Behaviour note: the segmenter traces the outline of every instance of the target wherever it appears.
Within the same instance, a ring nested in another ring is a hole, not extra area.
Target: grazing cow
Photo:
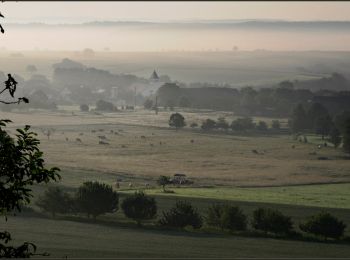
[[[103,140],[107,140],[107,137],[105,136],[98,136],[99,139]]]
[[[194,143],[194,140],[192,139],[189,141],[192,143]]]
[[[119,133],[118,132],[114,132],[115,135],[119,135]]]
[[[252,153],[257,154],[259,154],[257,150],[253,149],[255,150],[252,150]]]
[[[125,145],[121,145],[121,148],[126,148],[126,146]]]
[[[99,143],[99,144],[104,145],[109,145],[109,143],[105,142],[100,140]]]
[[[145,136],[141,136],[141,139],[146,139],[146,137]]]
[[[85,134],[83,133],[78,134],[81,136]]]
[[[97,131],[95,130],[91,130],[92,133],[95,133]]]
[[[103,132],[105,130],[103,129],[99,129],[100,132]]]
[[[133,186],[132,182],[131,184],[130,182],[128,186],[130,187],[128,188],[130,188],[134,187]]]
[[[155,135],[153,132],[152,135]]]
[[[150,187],[149,183],[145,183],[145,187],[148,188]]]
[[[110,133],[114,133],[114,131],[112,130],[110,130]]]
[[[69,140],[67,136],[65,139],[68,143]]]
[[[82,140],[80,138],[76,138],[76,141],[80,143],[82,143]]]
[[[160,141],[159,144],[162,145],[162,141]]]
[[[150,146],[153,147],[154,146],[153,143],[150,143]]]
[[[292,149],[295,149],[295,145],[292,145]]]

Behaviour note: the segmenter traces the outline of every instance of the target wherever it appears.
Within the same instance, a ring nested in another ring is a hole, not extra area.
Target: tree
[[[227,229],[233,231],[246,230],[247,226],[247,218],[243,213],[240,208],[236,207],[226,204],[213,204],[212,206],[208,208],[208,212],[206,221],[208,225],[219,227],[222,229]]]
[[[321,117],[329,116],[329,114],[326,108],[321,104],[316,102],[312,104],[307,113],[307,116],[309,124],[309,128],[311,129],[315,129],[316,124],[316,120]]]
[[[252,118],[250,117],[245,117],[243,118],[239,118],[235,120],[231,123],[231,129],[237,131],[243,131],[253,129],[255,128],[255,125]]]
[[[224,117],[220,117],[216,123],[215,127],[220,129],[227,130],[229,127],[229,125]]]
[[[70,212],[72,199],[70,197],[68,193],[64,192],[58,187],[51,187],[47,190],[46,190],[43,196],[39,196],[38,201],[35,203],[43,210],[51,213],[53,217],[55,217],[57,212],[62,214]]]
[[[329,213],[324,212],[318,213],[320,214],[315,215],[310,218],[304,223],[300,224],[300,229],[305,232],[307,233],[311,233],[316,235],[323,236],[326,241],[329,236],[331,238],[338,239],[343,236],[346,226],[344,223],[336,218]]]
[[[333,126],[330,131],[330,136],[329,140],[334,146],[336,148],[341,144],[342,138],[341,138],[339,130],[334,126]]]
[[[117,110],[115,106],[111,103],[103,100],[100,100],[96,102],[96,110],[99,111],[106,111],[110,112],[115,111]]]
[[[153,105],[153,101],[150,99],[146,99],[144,103],[145,104],[143,104],[145,109],[152,109]]]
[[[81,104],[80,107],[80,111],[84,112],[88,112],[89,110],[89,106],[86,104]]]
[[[334,118],[334,123],[337,129],[342,133],[345,131],[345,125],[347,120],[350,120],[350,111],[345,110],[337,114]]]
[[[142,220],[146,220],[153,219],[156,215],[157,211],[157,207],[155,199],[147,196],[142,192],[134,192],[136,193],[130,196],[129,196],[123,201],[121,206],[125,215],[129,218],[130,218],[136,221],[138,226],[141,226],[141,222]]]
[[[268,127],[266,122],[262,121],[259,121],[259,122],[256,128],[261,131],[267,131]]]
[[[119,197],[117,192],[113,191],[113,188],[109,185],[97,182],[93,182],[89,181],[91,182],[86,182],[80,186],[76,194],[76,201],[79,212],[87,213],[88,217],[92,215],[95,221],[97,216],[106,213],[110,213],[114,212],[118,210],[118,205]]]
[[[276,130],[280,129],[280,124],[279,120],[272,120],[272,128]]]
[[[16,138],[11,137],[4,129],[11,120],[0,120],[0,160],[1,170],[0,193],[0,214],[5,216],[15,209],[20,211],[22,206],[30,203],[32,195],[32,191],[30,187],[36,184],[45,183],[52,181],[57,181],[60,177],[58,174],[59,169],[55,167],[48,169],[44,165],[43,152],[38,148],[40,141],[34,137],[38,134],[30,131],[30,126],[27,126],[23,129],[17,129],[17,133]],[[18,247],[6,246],[11,240],[11,234],[5,231],[0,233],[0,257],[28,257],[34,254],[36,250],[36,245],[27,242]]]
[[[267,208],[259,208],[253,212],[253,218],[252,225],[255,229],[264,231],[264,233],[269,232],[277,234],[288,234],[292,231],[293,227],[293,224],[290,217],[286,216],[285,216],[280,212],[277,210],[275,210]]]
[[[182,96],[181,98],[180,96],[179,102],[179,106],[182,107],[189,107],[190,105],[190,101],[186,96]]]
[[[201,128],[204,130],[211,130],[215,128],[216,126],[216,122],[213,120],[208,118],[207,120],[206,118],[206,120],[202,122]]]
[[[171,183],[170,178],[167,176],[162,176],[164,175],[160,176],[159,177],[157,180],[157,184],[161,186],[162,186],[163,190],[164,193],[165,191],[165,187],[166,185]]]
[[[344,129],[343,138],[343,148],[345,152],[350,153],[350,119],[349,119],[345,122],[344,126],[345,125]]]
[[[292,115],[290,123],[291,121],[291,127],[293,132],[296,133],[300,132],[308,128],[308,122],[306,113],[302,105],[300,104],[293,110]]]
[[[328,136],[333,125],[333,123],[331,118],[327,113],[326,115],[320,116],[319,117],[315,119],[314,126],[315,133],[321,135],[323,140],[325,136]]]
[[[0,183],[0,215],[4,216],[7,222],[7,214],[15,210],[21,211],[21,209],[24,205],[29,204],[32,196],[31,186],[42,183],[47,183],[51,181],[57,181],[60,177],[58,173],[59,169],[55,167],[46,169],[43,157],[43,153],[39,148],[40,141],[34,137],[38,134],[30,131],[30,126],[26,125],[24,129],[17,129],[16,137],[11,137],[5,129],[10,120],[0,120],[0,166],[1,170]],[[4,231],[0,233],[0,258],[26,258],[34,255],[37,248],[34,243],[26,242],[19,246],[7,245],[12,241],[11,233]],[[0,91],[0,95],[8,91],[12,99],[15,99],[14,94],[15,94],[18,82],[8,73],[8,78],[5,82],[5,87]],[[14,101],[0,100],[0,103],[7,104],[18,104],[22,102],[28,103],[28,98],[22,97]],[[4,34],[4,30],[0,23],[0,31]],[[0,18],[4,16],[0,12]]]
[[[177,131],[179,127],[180,128],[181,128],[185,126],[186,125],[185,120],[185,118],[179,113],[175,113],[171,115],[169,121],[169,126],[171,127],[175,127]]]
[[[189,202],[185,201],[177,201],[175,207],[171,208],[169,211],[165,212],[163,210],[163,215],[159,222],[160,225],[178,228],[183,228],[187,226],[191,226],[196,229],[200,228],[202,225],[202,218],[198,212],[197,209],[192,206]]]

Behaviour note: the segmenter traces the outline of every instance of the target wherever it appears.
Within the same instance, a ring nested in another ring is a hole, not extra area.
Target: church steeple
[[[154,70],[150,78],[150,80],[157,81],[159,80],[159,77],[155,70]]]

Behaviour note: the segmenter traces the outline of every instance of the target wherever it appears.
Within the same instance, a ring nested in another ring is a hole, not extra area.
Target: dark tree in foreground
[[[319,214],[311,217],[309,220],[302,224],[300,224],[300,229],[305,232],[307,233],[311,233],[316,235],[323,236],[326,241],[328,239],[326,238],[331,238],[338,239],[343,236],[346,226],[343,222],[339,220],[335,217],[328,213],[324,212],[323,212]]]
[[[157,207],[155,199],[147,196],[142,192],[136,192],[136,193],[130,196],[129,196],[123,201],[121,206],[125,215],[129,218],[130,218],[136,221],[138,226],[141,226],[141,221],[153,219],[156,216],[157,212]]]
[[[200,228],[202,225],[202,218],[198,212],[197,209],[192,206],[189,202],[183,201],[178,201],[175,206],[168,211],[167,212],[163,212],[163,216],[159,221],[160,225],[178,228],[182,228],[187,226],[191,226],[196,229]]]
[[[41,209],[48,212],[52,214],[53,217],[55,217],[57,212],[62,214],[67,213],[71,210],[71,204],[72,200],[69,195],[68,193],[64,192],[58,187],[50,187],[43,195],[39,196],[38,200],[36,203]]]
[[[164,175],[160,176],[159,177],[157,180],[157,184],[161,186],[162,186],[164,193],[165,191],[165,187],[166,185],[171,183],[170,178],[167,176],[162,176]]]
[[[308,121],[306,113],[303,106],[300,104],[293,110],[292,114],[291,123],[291,128],[294,133],[297,133],[302,131],[308,128]]]
[[[185,118],[179,113],[175,113],[171,115],[169,121],[169,126],[171,127],[175,127],[176,129],[176,130],[185,126],[186,125],[185,120]]]
[[[113,191],[113,188],[109,185],[97,182],[86,182],[80,186],[76,194],[76,203],[79,212],[85,213],[89,216],[91,215],[95,221],[97,216],[106,213],[111,213],[117,211],[118,207],[119,197],[117,192]]]
[[[283,215],[280,211],[267,208],[259,208],[253,212],[253,218],[252,225],[255,229],[263,231],[266,233],[269,232],[276,234],[288,234],[292,231],[293,227],[293,224],[290,217]]]
[[[211,130],[215,128],[216,126],[216,122],[213,120],[208,118],[207,120],[206,118],[206,120],[202,122],[201,128],[204,130]]]
[[[243,213],[241,209],[227,204],[214,204],[208,209],[208,213],[206,221],[208,225],[213,226],[219,227],[222,229],[226,229],[234,231],[246,230],[247,226],[247,217]]]
[[[52,181],[56,181],[59,179],[58,168],[47,169],[44,163],[43,154],[38,147],[40,142],[35,138],[36,133],[30,131],[30,127],[26,125],[24,129],[17,129],[17,134],[15,138],[11,137],[4,128],[11,120],[0,120],[0,165],[1,169],[0,188],[0,214],[5,216],[14,210],[21,210],[22,205],[29,204],[32,196],[32,191],[30,187],[36,184],[45,183]],[[19,247],[7,246],[11,239],[9,232],[0,232],[0,257],[10,258],[11,257],[28,257],[34,254],[36,249],[35,245],[27,242]]]

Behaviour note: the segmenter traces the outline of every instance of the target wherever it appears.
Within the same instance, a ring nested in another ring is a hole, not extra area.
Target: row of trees
[[[292,132],[296,133],[305,132],[312,132],[318,135],[321,135],[323,139],[327,138],[336,148],[343,142],[343,147],[346,152],[350,152],[350,111],[344,111],[332,117],[328,111],[324,106],[319,103],[313,103],[307,110],[303,105],[299,104],[293,111],[291,118],[289,122]]]
[[[252,118],[248,117],[240,118],[233,120],[231,124],[228,123],[224,117],[220,117],[216,121],[209,118],[202,122],[201,129],[206,130],[210,130],[217,129],[226,130],[231,129],[234,131],[241,131],[252,130],[254,129],[260,131],[268,131],[268,124],[264,121],[259,121],[256,125]],[[186,126],[185,118],[179,113],[175,113],[170,116],[169,122],[169,126],[177,129]],[[273,120],[271,127],[273,129],[280,129],[281,125],[279,120]],[[198,123],[193,123],[189,126],[192,128],[198,127]]]
[[[112,213],[118,211],[119,198],[118,194],[108,185],[96,182],[85,182],[78,190],[73,198],[58,188],[51,188],[46,191],[44,196],[40,197],[37,203],[39,207],[55,216],[56,213],[85,213],[89,218],[90,214],[95,220],[98,215],[106,213]],[[236,207],[226,203],[217,203],[212,205],[208,208],[206,216],[202,216],[195,207],[186,201],[177,201],[175,205],[167,211],[163,211],[157,222],[158,225],[173,228],[183,228],[190,226],[195,229],[199,229],[205,224],[208,226],[230,231],[246,231],[248,228],[248,218],[239,207]],[[254,230],[260,231],[266,234],[270,233],[277,235],[287,236],[295,234],[291,217],[283,215],[280,211],[268,208],[258,208],[253,213],[251,224]],[[157,204],[154,198],[148,196],[141,192],[137,192],[126,197],[121,204],[125,216],[135,221],[141,227],[143,221],[151,220],[157,218]],[[298,226],[304,232],[327,238],[339,239],[343,236],[346,225],[335,217],[328,213],[323,212],[313,216],[303,223]]]

